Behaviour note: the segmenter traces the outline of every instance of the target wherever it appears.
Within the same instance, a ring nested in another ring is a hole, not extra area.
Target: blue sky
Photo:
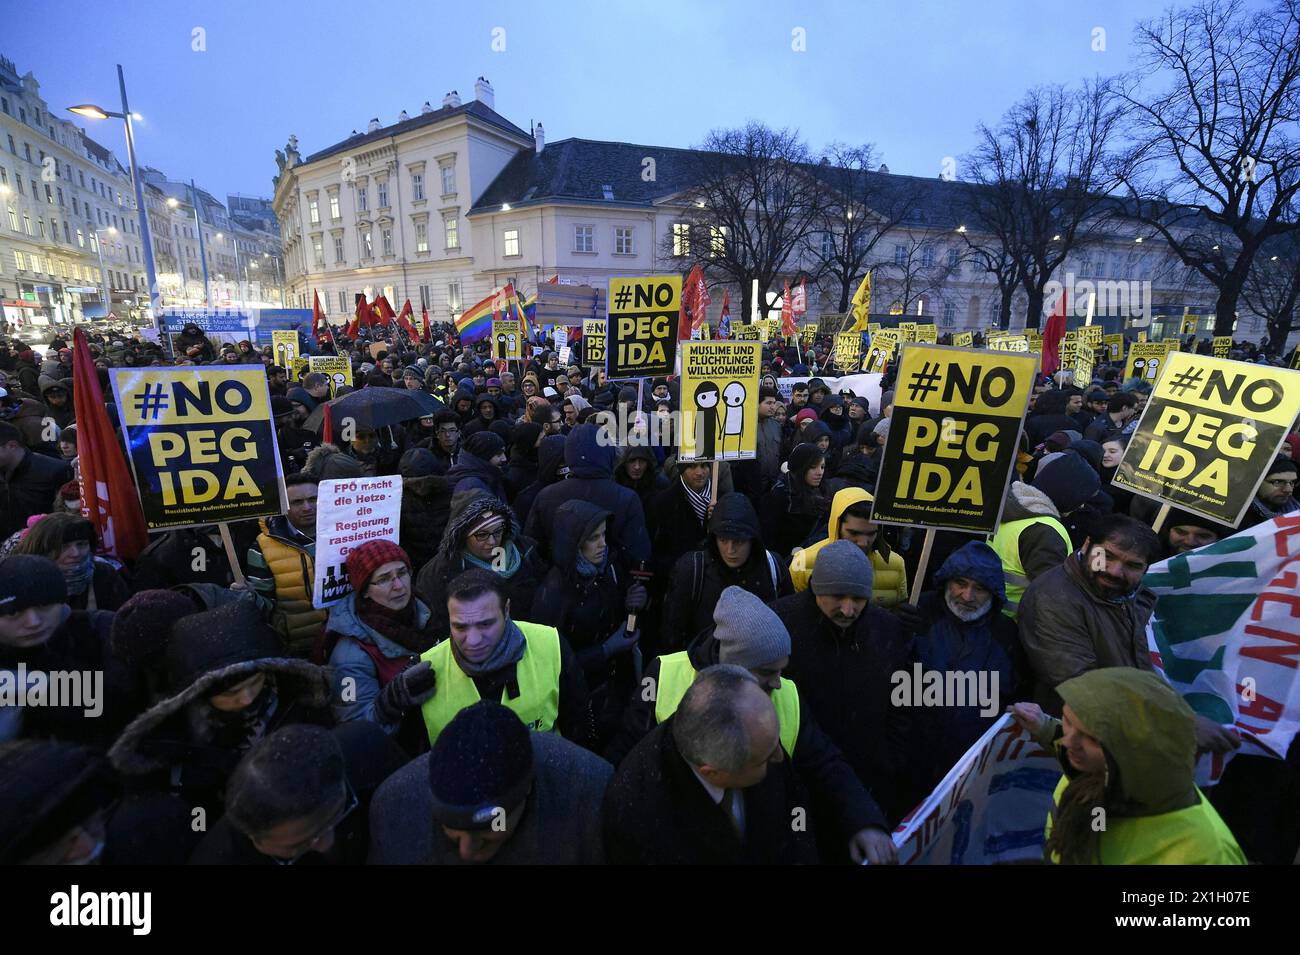
[[[941,2],[856,3],[852,2],[485,2],[480,4],[374,0],[362,5],[341,0],[78,3],[48,0],[27,15],[6,17],[0,52],[36,75],[52,109],[87,101],[118,109],[115,63],[124,64],[132,108],[146,117],[138,129],[139,158],[177,178],[193,177],[212,193],[270,194],[275,151],[295,132],[304,155],[344,138],[376,115],[385,125],[456,88],[467,101],[479,74],[493,82],[497,111],[523,128],[540,119],[550,142],[573,136],[679,146],[696,145],[710,128],[739,125],[748,119],[798,128],[815,149],[832,141],[874,144],[893,172],[938,176],[943,159],[969,150],[977,122],[992,122],[1030,86],[1116,73],[1131,66],[1133,25],[1164,8],[1152,0]],[[90,134],[126,159],[120,124],[87,123]],[[1092,50],[1097,26],[1105,30],[1105,52]],[[802,29],[805,49],[796,53],[796,29]]]

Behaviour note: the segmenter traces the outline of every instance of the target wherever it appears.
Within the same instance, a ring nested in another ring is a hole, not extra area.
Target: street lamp
[[[94,229],[95,245],[101,271],[101,279],[103,283],[103,289],[102,302],[104,306],[106,319],[111,310],[110,287],[103,255],[103,243],[99,236],[104,233],[114,237],[117,233],[117,229],[111,226],[106,229]]]
[[[151,316],[155,330],[159,330],[159,290],[142,184],[137,165],[132,124],[133,119],[139,119],[138,114],[133,114],[129,107],[122,65],[117,64],[122,110],[116,113],[91,104],[69,107],[69,111],[88,119],[100,120],[112,117],[123,119],[130,167],[140,224],[145,264],[149,287]],[[168,336],[162,336],[166,347],[170,352]]]

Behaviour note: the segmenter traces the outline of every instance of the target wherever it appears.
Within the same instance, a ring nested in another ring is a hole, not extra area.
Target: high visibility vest
[[[660,657],[660,673],[656,689],[655,710],[656,723],[661,723],[674,713],[694,680],[697,672],[689,659],[687,650]],[[797,687],[793,681],[783,677],[780,688],[769,695],[777,711],[781,745],[787,755],[793,756],[800,725],[800,701]]]
[[[500,702],[515,713],[530,729],[541,732],[552,732],[558,715],[561,663],[560,640],[556,628],[530,623],[515,621],[525,637],[525,651],[516,666],[517,697],[510,698],[506,689]],[[452,654],[452,641],[448,638],[421,655],[420,659],[429,662],[436,674],[436,690],[432,698],[422,704],[421,710],[431,746],[442,731],[461,710],[480,701],[480,696],[472,678],[461,669]]]
[[[326,619],[327,611],[313,607],[314,557],[301,548],[292,545],[270,534],[264,521],[257,542],[262,554],[275,582],[275,602],[272,612],[272,626],[287,639],[291,652],[303,655],[310,653]]]
[[[1067,554],[1072,547],[1068,533],[1060,521],[1050,516],[1041,515],[1001,524],[989,544],[1001,559],[1005,580],[1006,600],[1002,612],[1013,619],[1017,617],[1019,604],[1027,587],[1030,582],[1021,563],[1019,551],[1019,537],[1024,530],[1034,524],[1044,524],[1054,529],[1065,543]]]

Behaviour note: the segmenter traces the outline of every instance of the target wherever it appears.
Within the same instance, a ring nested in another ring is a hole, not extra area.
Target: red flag
[[[419,337],[417,332],[411,320],[413,316],[413,309],[409,299],[405,301],[401,311],[396,317],[396,321],[399,326],[410,338],[412,342],[417,341]]]
[[[799,285],[794,291],[792,299],[792,308],[794,316],[798,318],[806,313],[806,278],[801,278]]]
[[[348,327],[346,332],[349,337],[355,340],[358,336],[361,328],[372,324],[370,305],[365,300],[364,293],[358,293],[356,296],[355,317]]]
[[[1063,287],[1060,301],[1049,318],[1043,335],[1041,373],[1050,376],[1060,369],[1060,344],[1066,332],[1066,315],[1067,293]]]
[[[384,295],[380,294],[372,303],[371,308],[372,316],[371,325],[377,324],[386,328],[395,317],[396,313]]]
[[[787,337],[797,335],[797,329],[794,319],[791,291],[788,280],[784,284],[781,315],[782,319],[782,334]]]
[[[322,324],[327,324],[325,317],[319,298],[318,292],[314,290],[313,295],[313,312],[311,332],[312,338],[318,340],[319,332],[319,326]]]
[[[428,343],[431,339],[430,327],[428,315],[427,306],[422,306],[422,341]]]
[[[691,270],[683,286],[682,300],[679,312],[679,323],[678,336],[679,340],[690,339],[693,331],[699,327],[703,321],[707,305],[711,302],[701,267],[697,264]]]
[[[109,420],[98,378],[84,334],[80,329],[74,329],[74,376],[73,387],[75,418],[77,425],[83,515],[95,525],[105,552],[125,561],[133,560],[148,543],[143,513],[122,451]]]
[[[548,279],[546,284],[559,284],[559,277],[558,273],[557,273]]]

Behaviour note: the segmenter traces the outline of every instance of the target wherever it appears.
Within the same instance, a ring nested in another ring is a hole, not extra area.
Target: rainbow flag
[[[462,344],[469,345],[488,337],[491,331],[494,301],[497,293],[495,291],[481,301],[465,310],[454,322],[457,334]]]

